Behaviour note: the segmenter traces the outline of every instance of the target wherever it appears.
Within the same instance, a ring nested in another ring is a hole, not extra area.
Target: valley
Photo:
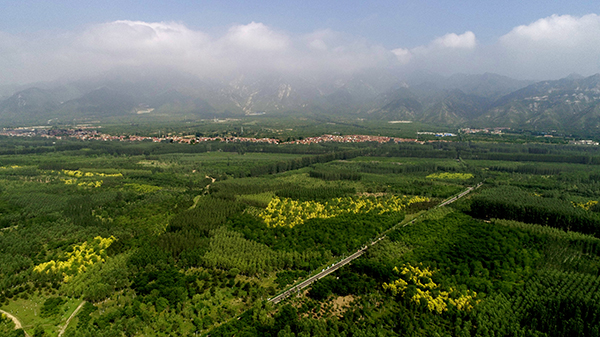
[[[0,321],[0,331],[9,336],[32,335],[61,336],[118,335],[125,333],[132,336],[331,335],[357,334],[394,336],[407,334],[476,335],[519,332],[550,336],[569,335],[594,335],[599,317],[597,303],[600,217],[597,212],[600,148],[592,145],[570,145],[565,138],[530,138],[525,134],[464,134],[454,137],[432,137],[426,141],[398,142],[387,136],[347,136],[356,141],[289,142],[240,143],[215,138],[196,143],[82,139],[77,137],[1,136],[0,161],[0,308],[18,318],[24,331],[7,318]],[[554,321],[563,306],[573,308],[559,326]],[[237,125],[218,124],[224,134],[239,130]]]

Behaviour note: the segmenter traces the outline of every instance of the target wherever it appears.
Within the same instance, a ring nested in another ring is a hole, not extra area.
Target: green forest
[[[600,151],[599,147],[537,142],[516,136],[505,142],[470,139],[416,143],[325,143],[305,145],[210,142],[191,144],[7,137],[1,136],[0,147],[0,336],[68,337],[181,336],[600,336]],[[271,299],[332,266],[361,249],[361,256],[276,304]],[[441,204],[460,195],[453,203]]]

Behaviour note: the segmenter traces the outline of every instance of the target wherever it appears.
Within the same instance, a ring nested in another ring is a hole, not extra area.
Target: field
[[[63,336],[376,336],[430,335],[451,336],[600,336],[600,205],[600,151],[595,148],[552,144],[461,142],[280,145],[209,142],[201,144],[147,143],[0,138],[3,150],[0,154],[0,308],[18,317],[29,336],[54,336],[83,299],[87,302],[71,322]],[[268,299],[367,245],[366,254],[312,285],[307,291],[274,306]],[[446,207],[436,208],[439,203],[482,182],[482,187]],[[0,331],[17,335],[9,321],[0,320]]]

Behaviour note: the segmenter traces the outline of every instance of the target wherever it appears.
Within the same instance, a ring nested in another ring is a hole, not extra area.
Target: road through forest
[[[364,254],[367,249],[368,249],[369,245],[366,245],[351,255],[332,265],[327,267],[320,272],[310,277],[299,284],[294,286],[280,294],[274,297],[269,299],[269,301],[275,304],[280,302],[291,295],[291,294],[298,293],[303,289],[307,287],[314,282],[332,273],[338,269]],[[469,187],[464,191],[444,201],[434,208],[445,206],[454,202],[476,189],[480,187],[483,183],[480,183],[475,186]],[[381,233],[384,234],[370,243],[370,246],[374,245],[384,238],[387,232],[394,229],[397,225]],[[405,226],[409,224],[414,223],[416,219],[414,219],[404,225]]]

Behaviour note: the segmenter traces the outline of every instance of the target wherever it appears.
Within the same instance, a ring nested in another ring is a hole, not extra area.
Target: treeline
[[[425,145],[418,144],[402,143],[400,144],[383,144],[374,150],[373,156],[390,157],[407,157],[424,158],[451,159],[458,158],[459,154],[454,146],[448,146],[449,143],[441,143],[423,144]]]
[[[269,179],[258,177],[249,179],[237,180],[234,179],[217,181],[210,186],[209,191],[210,195],[215,197],[232,199],[236,195],[256,194],[265,192],[286,190],[298,187],[295,184],[278,182]]]
[[[550,162],[575,163],[579,164],[600,165],[600,149],[593,147],[557,145],[523,144],[501,144],[458,142],[438,142],[425,144],[412,144],[408,143],[396,144],[382,144],[374,150],[373,156],[432,158],[457,158],[479,160]]]
[[[218,181],[212,184],[209,189],[210,195],[217,198],[227,199],[232,200],[236,199],[236,196],[258,194],[268,192],[274,192],[275,195],[281,198],[290,198],[296,200],[306,201],[315,200],[324,200],[334,198],[347,196],[356,194],[356,189],[352,187],[331,186],[305,187],[288,182],[284,183],[260,178],[254,178],[251,180],[230,180]]]
[[[487,160],[506,161],[516,161],[547,162],[566,163],[600,165],[600,156],[594,156],[574,154],[542,154],[520,153],[471,153],[469,154],[461,153],[461,157],[465,159]]]
[[[356,181],[361,179],[363,177],[358,173],[339,170],[334,171],[328,170],[330,171],[318,170],[313,170],[309,172],[309,176],[315,178],[332,181],[339,180],[349,180]]]
[[[406,173],[429,172],[434,172],[438,170],[445,171],[456,171],[455,167],[440,165],[436,163],[403,164],[382,163],[378,162],[373,163],[371,162],[358,162],[353,164],[359,172],[377,174],[397,174]]]
[[[247,176],[254,177],[269,174],[274,174],[298,169],[312,165],[317,164],[330,162],[336,160],[345,160],[357,157],[365,154],[368,150],[359,149],[357,150],[353,150],[337,152],[333,152],[307,157],[303,157],[256,167],[252,168]],[[239,173],[240,177],[245,177],[244,173]]]
[[[501,166],[495,165],[489,167],[489,170],[494,171],[512,173],[526,174],[545,175],[554,175],[563,172],[563,170],[559,168],[546,167],[542,167],[538,165],[520,165],[515,167],[507,166]]]
[[[308,188],[295,185],[287,188],[276,191],[276,195],[281,198],[289,198],[302,201],[319,200],[324,200],[352,195],[356,194],[356,189],[352,187],[344,188],[346,187],[332,187],[328,186],[326,187]]]
[[[508,186],[488,189],[473,197],[471,203],[470,214],[475,217],[482,218],[497,218],[515,220],[528,223],[533,223],[550,226],[566,230],[576,231],[600,237],[600,217],[594,213],[575,207],[569,202],[558,199],[538,197],[515,187]]]

